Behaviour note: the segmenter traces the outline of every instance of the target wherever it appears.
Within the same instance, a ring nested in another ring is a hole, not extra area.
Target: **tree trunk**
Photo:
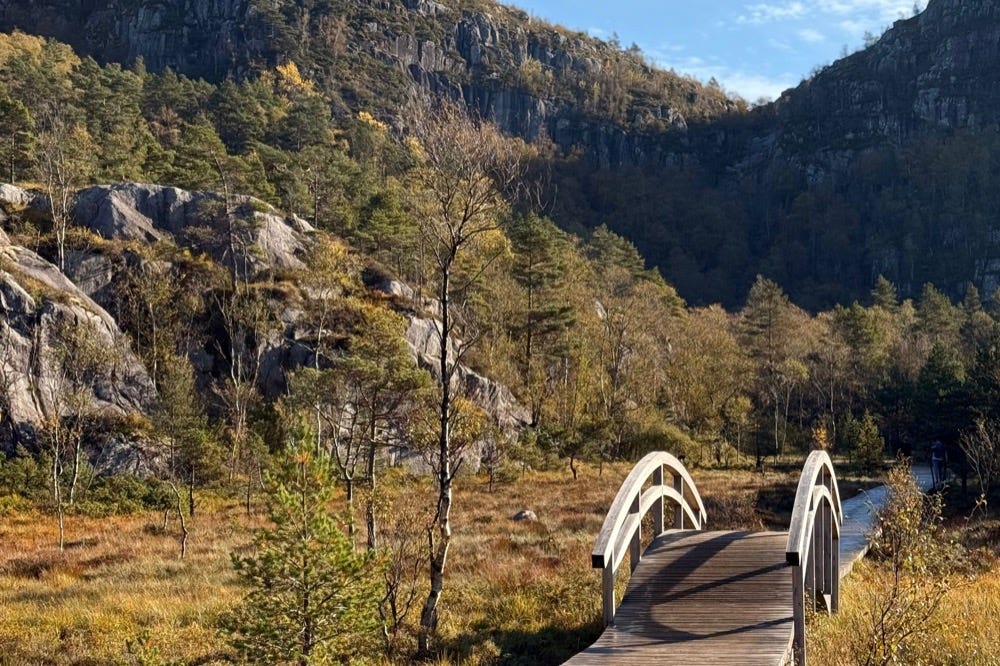
[[[195,476],[194,467],[192,464],[188,479],[188,501],[189,515],[193,518],[195,514],[195,499],[194,494]]]
[[[376,430],[375,418],[371,418],[370,439],[367,454],[367,473],[368,495],[366,502],[366,512],[367,544],[368,550],[375,550],[377,546],[377,531],[375,511],[375,492],[376,488],[375,467],[375,460],[376,448],[375,444]]]
[[[169,484],[175,495],[176,501],[176,510],[179,520],[181,530],[180,547],[180,559],[184,559],[186,555],[187,544],[189,532],[183,510],[182,496],[180,490],[174,482],[170,480]]]
[[[58,527],[59,539],[59,549],[61,553],[64,549],[65,544],[64,531],[64,517],[62,496],[60,479],[61,471],[61,466],[59,462],[58,451],[53,457],[52,473],[53,487],[53,495],[56,503]]]
[[[430,590],[421,613],[418,641],[418,652],[424,656],[430,655],[430,641],[436,630],[438,618],[437,607],[443,590],[445,569],[451,536],[450,511],[452,500],[452,485],[450,437],[451,391],[452,373],[449,362],[448,336],[450,323],[449,312],[450,271],[442,270],[441,301],[442,327],[440,333],[440,353],[441,397],[439,405],[439,441],[438,484],[439,493],[435,518],[428,530],[428,537],[430,556]]]
[[[353,546],[356,532],[354,505],[354,478],[345,474],[344,478],[346,487],[345,490],[348,509],[348,534]]]
[[[75,436],[74,451],[74,456],[73,465],[68,497],[68,503],[70,506],[74,505],[76,489],[78,484],[80,470],[82,450],[82,436],[78,434]]]

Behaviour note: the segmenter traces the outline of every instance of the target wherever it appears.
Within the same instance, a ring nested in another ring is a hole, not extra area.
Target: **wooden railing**
[[[838,611],[839,595],[840,534],[843,518],[838,485],[829,455],[825,451],[813,451],[806,462],[798,485],[786,549],[786,560],[792,569],[794,633],[793,640],[794,664],[806,666],[805,641],[805,611],[807,602],[815,610],[819,601],[827,612],[832,613]]]
[[[665,500],[670,500],[674,505],[673,529],[705,529],[706,511],[691,477],[681,462],[671,454],[653,451],[638,462],[623,483],[609,511],[598,537],[592,556],[592,567],[603,569],[602,592],[604,626],[613,624],[616,609],[615,594],[615,580],[617,572],[626,552],[630,554],[630,568],[633,572],[642,557],[642,521],[647,512],[652,514],[652,537],[656,538],[665,531]],[[671,475],[671,484],[664,484],[665,474]],[[653,484],[643,491],[643,486],[651,479]]]

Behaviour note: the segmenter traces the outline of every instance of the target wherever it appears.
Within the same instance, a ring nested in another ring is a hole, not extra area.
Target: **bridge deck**
[[[566,663],[575,665],[606,664],[700,664],[781,665],[787,659],[793,632],[791,575],[785,561],[786,532],[694,532],[669,532],[652,543],[632,576],[612,627],[607,628],[595,644]]]

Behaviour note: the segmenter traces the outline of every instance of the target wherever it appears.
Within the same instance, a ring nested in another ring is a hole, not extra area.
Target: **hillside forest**
[[[337,600],[358,639],[331,638],[317,625],[314,641],[287,647],[266,596],[250,595],[242,611],[220,621],[232,631],[234,654],[266,662],[295,649],[299,664],[322,652],[332,660],[383,649],[387,659],[434,653],[439,601],[445,606],[453,483],[470,476],[501,485],[534,469],[573,476],[663,449],[699,468],[772,467],[818,446],[865,470],[898,453],[922,458],[933,440],[943,441],[961,481],[989,495],[1000,419],[1000,304],[969,285],[958,302],[928,282],[914,298],[900,298],[893,283],[878,276],[865,299],[814,313],[797,306],[776,282],[757,276],[738,309],[690,306],[632,244],[603,225],[577,237],[552,223],[550,148],[517,140],[449,103],[409,100],[405,126],[393,126],[364,111],[330,115],[337,103],[291,61],[239,82],[214,83],[79,57],[65,44],[16,32],[0,36],[0,178],[28,194],[0,201],[6,243],[0,248],[2,299],[0,512],[31,511],[59,527],[59,544],[72,539],[76,520],[154,509],[173,515],[181,558],[205,505],[229,497],[249,515],[268,510],[272,527],[234,557],[235,571],[252,589],[281,576],[282,566],[313,551],[297,537],[305,530],[329,546],[311,571],[364,582]],[[146,182],[177,189],[197,202],[198,225],[168,233],[127,234],[88,226],[80,204],[96,191],[143,191]],[[382,481],[412,472],[435,479],[428,519],[417,541],[401,544],[385,526],[389,496]],[[29,252],[71,277],[92,302],[23,269]],[[284,255],[263,239],[264,221],[277,219],[295,227]],[[17,326],[45,338],[28,365],[19,365]],[[402,576],[408,565],[418,567],[422,581],[404,604]],[[17,420],[24,400],[44,405],[38,418]],[[127,452],[128,465],[98,465],[110,450]],[[141,396],[117,401],[127,374]],[[336,517],[309,508],[331,501],[344,508]],[[107,277],[94,282],[83,269],[96,264]]]

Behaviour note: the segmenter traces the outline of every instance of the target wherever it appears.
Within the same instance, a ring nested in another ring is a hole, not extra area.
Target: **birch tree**
[[[444,103],[436,109],[416,113],[411,151],[417,164],[413,181],[421,238],[431,257],[440,318],[437,324],[438,354],[437,436],[435,461],[437,488],[436,510],[427,534],[430,557],[430,588],[420,618],[419,651],[427,655],[436,627],[452,533],[451,514],[454,480],[458,465],[453,464],[452,434],[456,395],[455,375],[460,362],[477,340],[477,334],[463,313],[463,306],[499,254],[490,250],[502,236],[500,228],[510,210],[505,195],[519,185],[524,168],[514,142],[505,139],[493,125],[469,117],[463,108],[451,103]]]

